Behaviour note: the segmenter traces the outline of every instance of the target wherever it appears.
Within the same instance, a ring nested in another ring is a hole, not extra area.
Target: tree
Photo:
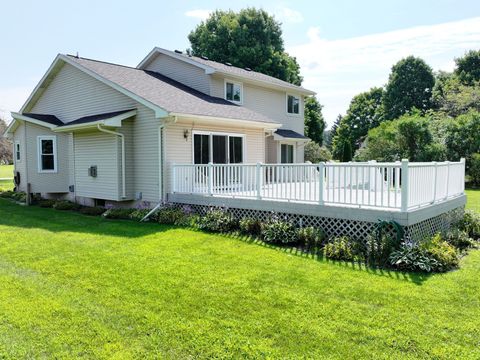
[[[337,133],[338,128],[343,118],[341,114],[339,114],[336,119],[331,129],[327,131],[328,133],[326,138],[327,138],[325,145],[330,151],[333,149],[333,140]]]
[[[419,109],[420,111],[424,112],[432,107],[432,91],[435,81],[432,69],[421,59],[410,56],[401,60],[393,66],[386,88],[384,99],[385,115],[387,119],[392,120],[397,118],[408,112],[413,108]]]
[[[289,82],[296,85],[300,85],[302,81],[300,74],[300,68],[295,58],[288,55],[285,51],[282,36],[281,23],[277,21],[265,11],[261,9],[247,8],[238,12],[218,10],[210,14],[209,18],[199,24],[188,36],[191,46],[192,55],[205,56],[212,60],[224,63],[228,62],[237,67],[248,68]]]
[[[7,126],[6,122],[2,119],[0,117],[0,165],[3,164],[10,164],[13,162],[12,151],[12,144],[4,135],[5,129],[6,131]]]
[[[456,66],[455,73],[458,77],[462,84],[467,85],[472,85],[476,82],[480,82],[480,50],[469,50],[463,57],[455,59]]]
[[[480,111],[480,83],[474,82],[470,85],[465,85],[455,73],[440,72],[437,76],[436,82],[433,91],[433,99],[436,109],[447,114],[448,115],[454,117],[467,113],[471,110],[475,110]]]
[[[325,122],[321,110],[322,110],[322,106],[315,97],[308,97],[305,102],[305,109],[304,113],[305,121],[305,135],[321,146],[323,143],[323,134],[325,127]]]
[[[325,147],[321,146],[317,143],[313,141],[309,141],[305,146],[304,153],[305,161],[309,161],[313,163],[324,162],[329,161],[332,159],[332,155],[329,150]]]
[[[336,131],[336,133],[333,139],[332,148],[332,154],[334,159],[347,162],[351,160],[353,156],[352,151],[351,136],[350,129],[344,121],[343,117]]]
[[[395,161],[407,158],[411,161],[439,161],[445,159],[445,147],[442,143],[434,141],[434,138],[429,127],[430,119],[421,115],[418,111],[410,115],[405,115],[396,120],[383,122],[376,128],[370,130],[367,139],[366,147],[358,152],[355,159],[363,161],[367,160],[388,161]]]
[[[449,160],[458,160],[462,157],[466,157],[466,165],[468,170],[470,165],[473,153],[480,153],[480,112],[476,111],[470,111],[469,113],[458,116],[450,125],[448,131],[445,141],[447,148]]]

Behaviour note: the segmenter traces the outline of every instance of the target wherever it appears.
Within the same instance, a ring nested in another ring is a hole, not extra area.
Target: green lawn
[[[480,212],[480,189],[468,189],[467,191],[466,189],[467,201],[467,208]]]
[[[0,165],[0,178],[13,178],[13,172],[14,166],[12,165]]]
[[[79,214],[16,205],[0,198],[0,358],[213,358],[390,358],[480,358],[480,251],[474,251],[461,262],[461,270],[434,276],[412,275],[362,268],[356,265],[319,260],[240,239],[166,226],[90,218]]]

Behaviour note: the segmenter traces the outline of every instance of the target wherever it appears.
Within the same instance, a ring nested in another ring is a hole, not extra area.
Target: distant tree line
[[[0,165],[9,164],[13,163],[12,150],[12,143],[6,138],[4,134],[6,129],[7,129],[7,125],[6,121],[0,118]]]

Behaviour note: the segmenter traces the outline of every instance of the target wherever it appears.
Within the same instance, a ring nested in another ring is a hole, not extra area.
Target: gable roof
[[[24,113],[22,115],[26,117],[31,118],[53,125],[59,126],[64,124],[61,120],[56,117],[56,116],[48,114],[25,113]]]
[[[113,112],[98,114],[87,116],[74,120],[65,124],[59,125],[62,126],[67,126],[83,124],[95,122],[110,119],[133,111],[136,109],[128,109],[130,110],[126,110]]]
[[[62,60],[89,74],[149,107],[154,108],[157,112],[162,111],[162,117],[180,115],[185,116],[190,115],[216,119],[242,120],[252,122],[258,122],[266,124],[270,127],[280,127],[281,124],[266,116],[244,107],[232,103],[226,100],[207,95],[155,72],[84,58],[59,54],[56,60]],[[34,98],[36,88],[22,109],[26,108],[30,100]],[[44,88],[42,81],[36,87]]]
[[[156,55],[161,54],[186,62],[201,68],[208,74],[218,73],[243,79],[263,84],[282,88],[282,89],[293,91],[307,95],[315,95],[315,92],[287,82],[265,74],[229,65],[203,58],[175,52],[157,47],[155,47],[140,63],[136,68],[143,69]]]

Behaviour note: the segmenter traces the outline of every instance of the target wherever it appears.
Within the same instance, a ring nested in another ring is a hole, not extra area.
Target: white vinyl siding
[[[204,125],[188,123],[179,123],[170,125],[165,128],[165,152],[167,173],[165,178],[167,182],[166,187],[168,193],[171,188],[171,174],[170,170],[173,163],[193,164],[192,134],[197,131],[211,132],[215,132],[244,135],[244,151],[245,157],[243,160],[244,163],[250,163],[265,162],[265,137],[263,129],[247,128],[241,128],[229,127],[218,125]],[[190,131],[187,139],[184,138],[184,130]]]
[[[21,161],[14,161],[14,173],[19,172],[20,174],[20,178],[21,182],[19,187],[21,191],[26,191],[26,160],[25,162],[26,157],[25,128],[25,124],[21,123],[17,128],[14,133],[13,138],[15,143],[19,142],[21,151]],[[15,174],[11,174],[12,176]]]
[[[75,155],[76,195],[90,198],[94,198],[118,201],[120,197],[120,169],[118,165],[118,136],[97,132],[90,133],[79,133],[74,135],[75,145]],[[92,166],[97,166],[97,177],[89,176],[88,169]]]
[[[64,122],[69,122],[85,116],[130,109],[135,108],[135,101],[81,71],[69,64],[65,64],[51,82],[47,88],[31,109],[27,109],[27,112],[54,115]]]
[[[31,189],[32,193],[67,193],[69,182],[69,136],[66,134],[60,134],[54,133],[47,128],[29,123],[25,123],[26,140],[25,155],[28,173],[27,178],[24,176],[20,179],[24,186],[26,181],[31,184]],[[38,152],[38,142],[39,137],[55,137],[56,141],[56,172],[39,172],[40,166]]]
[[[175,59],[169,56],[158,54],[144,69],[157,72],[179,82],[184,84],[205,94],[209,94],[210,88],[210,84],[209,75],[205,74],[205,70],[201,69],[196,66]]]
[[[302,134],[304,133],[304,105],[303,97],[299,94],[294,94],[289,91],[290,95],[298,96],[300,101],[299,106],[299,114],[294,116],[286,112],[287,92],[280,91],[262,87],[243,82],[243,101],[242,106],[253,110],[267,116],[276,121],[283,124],[283,128],[292,130]],[[216,97],[225,98],[225,81],[230,81],[218,76],[211,75],[211,95]]]

